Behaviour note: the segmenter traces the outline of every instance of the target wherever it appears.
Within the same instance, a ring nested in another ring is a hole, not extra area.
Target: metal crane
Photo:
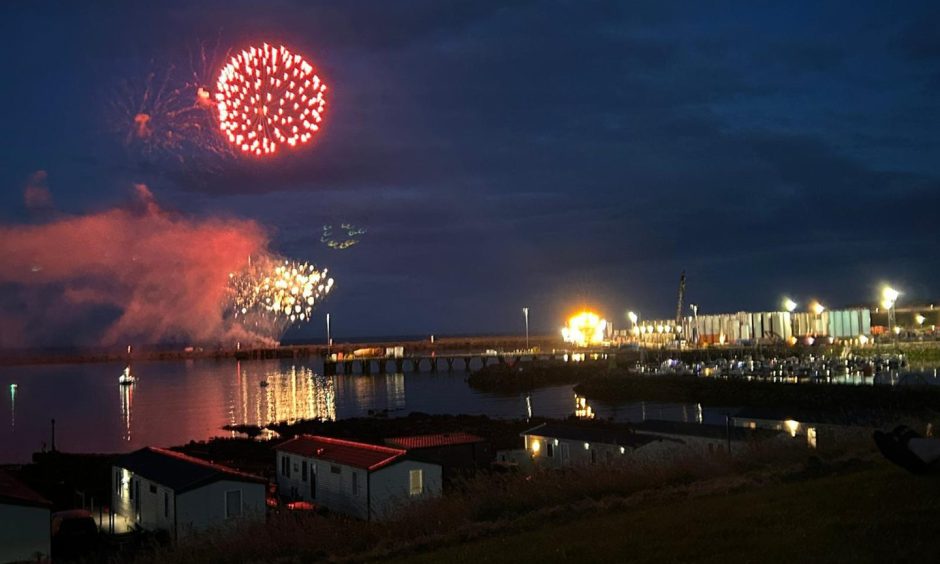
[[[675,325],[677,334],[681,331],[682,311],[685,291],[686,279],[686,272],[683,270],[680,277],[678,290],[677,305],[675,320]]]

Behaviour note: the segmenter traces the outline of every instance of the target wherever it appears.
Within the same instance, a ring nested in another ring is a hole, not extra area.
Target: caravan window
[[[410,484],[409,490],[412,497],[423,493],[423,470],[418,469],[416,470],[410,470],[409,475],[409,480]]]

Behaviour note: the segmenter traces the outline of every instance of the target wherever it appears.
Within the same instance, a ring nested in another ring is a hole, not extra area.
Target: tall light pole
[[[327,337],[328,353],[330,349],[332,344],[331,334],[330,321],[330,313],[326,313],[326,329]]]
[[[694,345],[698,346],[698,335],[697,314],[699,306],[696,304],[690,304],[690,308],[693,314],[693,325],[690,337],[693,341]]]
[[[795,338],[796,331],[796,327],[794,323],[793,313],[799,305],[796,302],[788,297],[785,297],[782,303],[783,308],[787,312],[790,329],[791,332],[789,336],[785,336],[785,341],[791,338]]]
[[[882,290],[882,301],[881,305],[888,310],[888,317],[889,331],[894,333],[896,347],[898,347],[899,332],[900,332],[896,322],[896,301],[902,293],[889,286],[885,286]]]
[[[529,308],[527,307],[523,307],[522,310],[524,316],[525,324],[526,347],[527,352],[530,348],[529,343],[529,318],[528,320]]]
[[[631,333],[635,340],[639,341],[639,336],[638,321],[639,317],[634,311],[629,311],[627,314],[628,319],[630,320],[632,325],[631,329]]]
[[[814,313],[816,318],[814,321],[814,337],[818,336],[819,333],[822,328],[821,325],[822,314],[826,308],[821,304],[817,300],[811,304],[811,308]]]

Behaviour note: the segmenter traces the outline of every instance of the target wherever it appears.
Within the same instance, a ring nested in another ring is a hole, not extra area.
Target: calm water
[[[295,364],[289,361],[256,361],[246,362],[203,360],[199,361],[135,363],[133,371],[138,380],[133,386],[118,386],[117,379],[125,365],[115,363],[43,366],[0,367],[0,463],[27,462],[31,453],[51,445],[51,419],[56,418],[56,445],[59,450],[77,452],[121,452],[149,445],[168,446],[233,434],[222,429],[225,424],[257,424],[315,418],[338,419],[368,415],[370,411],[386,410],[393,416],[416,411],[429,413],[483,414],[495,417],[524,417],[530,407],[534,416],[567,417],[575,411],[575,399],[570,385],[537,390],[528,401],[522,396],[501,396],[476,392],[466,384],[466,373],[359,375],[323,377],[321,363]],[[678,404],[635,403],[612,407],[592,406],[597,416],[622,420],[663,419],[723,423],[725,410]]]

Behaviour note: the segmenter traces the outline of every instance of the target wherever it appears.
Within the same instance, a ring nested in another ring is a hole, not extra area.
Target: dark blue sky
[[[880,282],[891,281],[912,301],[937,297],[936,212],[940,207],[938,126],[940,122],[940,7],[932,2],[768,3],[391,1],[319,2],[281,0],[272,2],[3,2],[0,12],[4,77],[0,86],[3,132],[0,141],[0,223],[13,224],[38,221],[23,206],[23,189],[32,172],[42,169],[59,212],[79,215],[121,204],[133,182],[146,183],[162,205],[192,216],[225,215],[252,219],[270,229],[275,250],[331,267],[338,284],[322,312],[333,312],[336,335],[516,332],[522,329],[521,306],[530,306],[533,331],[554,331],[567,311],[581,303],[595,306],[619,324],[629,308],[649,317],[673,315],[679,272],[688,271],[687,301],[699,303],[701,312],[775,308],[784,294],[835,305],[874,300]],[[314,145],[273,163],[155,159],[128,151],[108,125],[115,119],[110,105],[123,81],[141,81],[152,68],[185,67],[199,42],[236,49],[263,41],[282,43],[310,58],[331,88],[325,126]],[[321,224],[351,222],[369,229],[359,246],[333,252],[319,243]],[[323,333],[319,325],[288,336]]]

